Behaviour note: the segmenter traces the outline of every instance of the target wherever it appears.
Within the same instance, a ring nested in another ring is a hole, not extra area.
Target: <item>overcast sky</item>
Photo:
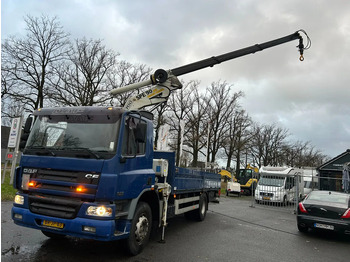
[[[350,148],[350,1],[300,0],[287,1],[273,0],[256,1],[248,0],[237,1],[233,0],[157,1],[133,0],[129,1],[107,0],[1,0],[1,33],[2,41],[9,35],[24,35],[25,24],[23,19],[25,15],[38,16],[42,15],[57,16],[65,31],[71,34],[72,39],[84,37],[95,39],[102,39],[107,47],[121,54],[121,58],[133,63],[146,64],[155,70],[159,68],[170,69],[193,62],[285,36],[291,34],[300,29],[305,29],[312,41],[312,47],[304,53],[305,60],[300,63],[295,41],[220,64],[213,67],[181,76],[184,81],[199,80],[203,89],[213,81],[224,80],[233,85],[235,91],[242,90],[246,95],[240,102],[254,120],[262,124],[274,124],[287,129],[291,132],[290,141],[308,141],[323,153],[333,158]]]

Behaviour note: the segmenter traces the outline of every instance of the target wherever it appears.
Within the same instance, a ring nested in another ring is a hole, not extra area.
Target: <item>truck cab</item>
[[[144,197],[147,201],[158,200],[158,196],[152,189],[155,183],[155,173],[153,169],[153,128],[150,114],[139,112],[126,111],[120,108],[106,107],[79,107],[75,108],[48,108],[35,111],[36,120],[33,126],[24,150],[20,165],[16,171],[14,186],[18,191],[12,212],[12,216],[16,224],[37,228],[52,235],[63,235],[68,234],[78,237],[92,238],[98,240],[112,240],[128,234],[135,208],[140,197]],[[155,216],[159,210],[154,209]]]

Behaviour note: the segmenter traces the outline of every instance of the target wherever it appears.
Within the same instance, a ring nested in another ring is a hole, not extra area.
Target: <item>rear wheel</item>
[[[303,233],[306,233],[308,231],[308,227],[306,226],[300,225],[302,224],[297,224],[298,230]]]
[[[144,202],[140,202],[137,206],[132,223],[129,237],[126,241],[126,245],[128,252],[132,255],[136,255],[140,253],[148,242],[150,236],[152,225],[152,213],[150,208],[148,204]]]
[[[203,221],[205,219],[207,211],[207,204],[208,206],[207,198],[205,193],[204,193],[200,196],[199,205],[199,209],[198,209],[194,218],[198,221]]]
[[[205,193],[204,193],[200,196],[199,203],[199,208],[192,211],[187,212],[184,214],[186,218],[191,220],[202,221],[205,219],[207,211],[208,202],[207,197]]]

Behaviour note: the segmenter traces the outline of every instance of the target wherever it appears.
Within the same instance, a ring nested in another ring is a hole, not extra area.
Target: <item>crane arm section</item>
[[[221,55],[212,57],[173,69],[171,71],[175,76],[179,76],[208,67],[212,67],[217,64],[243,56],[250,54],[253,54],[259,51],[292,41],[299,39],[299,44],[298,46],[300,54],[300,60],[303,61],[303,49],[304,51],[303,39],[299,32],[292,33],[293,34],[280,38],[270,41],[264,43],[258,44]]]
[[[299,40],[299,43],[297,47],[300,54],[300,61],[304,61],[303,52],[311,46],[311,42],[308,36],[304,30],[300,30],[292,34],[273,40],[234,51],[217,56],[215,56],[189,64],[166,71],[162,69],[156,70],[154,74],[151,75],[149,80],[147,80],[111,90],[110,94],[113,95],[122,93],[142,88],[146,86],[153,85],[152,87],[139,94],[129,98],[129,99],[124,107],[129,110],[136,110],[148,106],[155,106],[166,102],[171,92],[182,87],[181,83],[177,78],[178,76],[186,74],[209,67],[212,67],[217,64],[243,56],[256,53],[256,52],[282,44],[295,40]],[[307,37],[308,43],[304,47],[303,39],[299,32],[303,32]]]

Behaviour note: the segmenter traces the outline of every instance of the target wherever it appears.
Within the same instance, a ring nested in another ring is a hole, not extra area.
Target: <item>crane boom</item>
[[[299,39],[299,43],[298,47],[300,52],[300,59],[303,59],[303,51],[304,47],[303,43],[303,39],[299,32],[296,32],[292,34],[270,41],[261,44],[257,44],[231,52],[223,54],[218,56],[214,56],[206,59],[189,64],[179,67],[170,70],[174,76],[179,76],[208,67],[212,67],[217,64],[243,56],[250,54],[254,54],[256,52],[282,44],[298,39]]]
[[[300,61],[304,60],[303,54],[305,50],[309,48],[311,44],[311,42],[308,36],[304,30],[300,30],[292,34],[273,40],[259,44],[254,45],[234,51],[217,56],[215,56],[189,64],[168,70],[168,71],[161,69],[156,70],[155,73],[150,76],[150,79],[122,87],[111,90],[109,94],[114,95],[145,87],[146,86],[153,85],[153,86],[140,94],[129,98],[124,107],[129,110],[138,109],[148,106],[154,105],[156,106],[162,103],[166,102],[171,92],[182,87],[181,83],[177,78],[178,76],[190,73],[208,67],[212,67],[217,64],[243,56],[256,53],[256,52],[282,44],[295,40],[299,40],[299,43],[297,47],[300,54]],[[303,39],[300,33],[301,31],[307,36],[308,42],[305,48]]]

